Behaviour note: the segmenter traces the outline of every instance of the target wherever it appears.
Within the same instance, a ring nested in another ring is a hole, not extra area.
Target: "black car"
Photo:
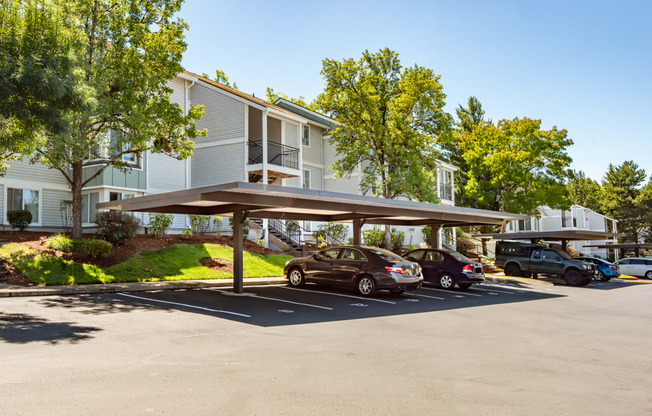
[[[380,248],[361,246],[333,246],[310,256],[293,259],[287,262],[284,268],[284,273],[287,277],[291,286],[298,287],[310,282],[333,286],[354,287],[360,295],[371,296],[378,290],[384,289],[396,294],[401,294],[407,290],[419,288],[422,280],[421,267],[416,263],[407,261],[401,257],[389,251]]]
[[[452,289],[456,284],[460,289],[465,290],[469,288],[474,284],[484,282],[484,273],[481,263],[476,263],[459,253],[455,251],[443,249],[418,249],[404,255],[405,259],[417,262],[422,267],[423,271],[424,281],[436,284],[445,289]]]

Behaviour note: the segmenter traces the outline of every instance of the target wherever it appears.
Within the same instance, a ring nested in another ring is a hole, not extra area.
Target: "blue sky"
[[[583,170],[594,179],[601,179],[609,164],[633,160],[652,175],[652,26],[649,22],[652,12],[652,1],[367,1],[296,2],[292,1],[230,1],[186,0],[179,15],[191,26],[186,38],[189,45],[182,64],[188,70],[213,75],[216,68],[222,69],[244,91],[264,98],[267,85],[292,97],[303,96],[311,100],[324,88],[320,73],[323,58],[358,58],[365,49],[372,51],[388,47],[398,52],[404,65],[417,64],[431,68],[441,75],[449,113],[473,94],[480,99],[488,117],[495,120],[525,116],[542,120],[543,128],[566,128],[575,143],[568,151],[574,160],[572,168]]]

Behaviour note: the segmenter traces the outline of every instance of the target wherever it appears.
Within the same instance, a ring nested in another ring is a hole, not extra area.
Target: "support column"
[[[431,229],[431,235],[430,244],[431,248],[439,248],[439,237],[440,231],[442,227],[440,224],[432,224],[430,225]]]
[[[268,110],[264,109],[262,115],[262,159],[262,182],[267,186],[269,182],[268,177],[268,126],[267,120]]]
[[[241,211],[233,212],[233,281],[234,279],[233,293],[242,294],[244,290],[243,277],[243,223],[246,217],[246,212]]]
[[[361,245],[361,228],[364,223],[363,220],[353,220],[353,244],[356,245]]]
[[[566,240],[561,240],[561,247],[562,251],[566,252],[567,251],[568,241]]]

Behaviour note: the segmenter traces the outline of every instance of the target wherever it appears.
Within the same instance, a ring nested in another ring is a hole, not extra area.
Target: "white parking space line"
[[[502,289],[507,289],[513,292],[520,293],[531,292],[535,292],[540,293],[540,291],[535,289],[523,288],[519,287],[517,288],[515,287],[513,288],[507,285],[499,285],[501,286],[493,285],[483,284],[484,287],[494,289],[492,288],[498,287]],[[552,290],[554,289],[548,288],[543,288],[543,286],[541,290]]]
[[[212,312],[233,315],[242,317],[251,318],[251,315],[244,314],[222,310],[213,309],[199,306],[186,304],[175,302],[154,299],[143,297],[122,293],[117,293],[117,295],[138,299],[149,301],[151,302],[167,304],[179,306],[196,309]]]
[[[297,302],[281,299],[273,298],[262,296],[255,294],[255,296],[251,296],[252,299],[261,299],[280,302],[297,305],[315,308],[326,310],[333,310],[333,308],[323,306],[304,303]],[[210,290],[222,293],[229,293],[224,291],[215,289],[208,289]]]
[[[329,295],[359,299],[367,301],[373,301],[382,303],[393,304],[397,304],[394,302],[383,300],[371,298],[361,297],[355,296],[336,293],[320,291],[304,289],[295,288],[291,287],[284,287],[284,286],[280,288],[291,290],[301,291],[311,293],[316,293]]]
[[[445,300],[445,298],[444,298],[433,296],[418,294],[412,293],[409,295],[414,296],[415,296],[427,298],[441,300]]]
[[[498,290],[490,289],[486,289],[475,287],[474,286],[473,290],[476,290],[488,292],[494,292],[508,294],[514,294],[514,292],[510,292]]]
[[[482,297],[482,295],[478,294],[469,293],[465,291],[466,292],[459,292],[448,290],[423,287],[421,289],[436,291],[438,291],[454,295],[463,296],[469,295],[470,296]]]

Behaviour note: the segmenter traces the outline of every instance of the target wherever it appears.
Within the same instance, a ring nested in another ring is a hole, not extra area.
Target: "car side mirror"
[[[561,257],[558,256],[554,259],[557,261],[561,261]]]

